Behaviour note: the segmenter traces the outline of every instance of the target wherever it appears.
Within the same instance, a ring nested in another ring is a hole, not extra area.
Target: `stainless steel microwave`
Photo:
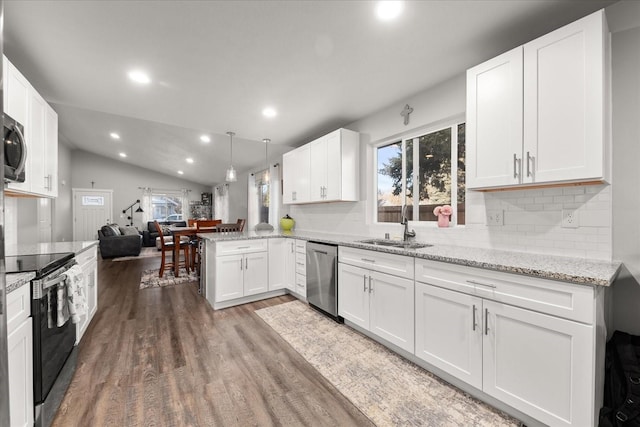
[[[25,182],[25,166],[27,158],[27,149],[24,137],[24,126],[6,114],[3,114],[4,142],[4,178],[5,182]]]

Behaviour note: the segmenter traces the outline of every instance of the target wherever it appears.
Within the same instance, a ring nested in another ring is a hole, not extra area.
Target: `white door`
[[[522,154],[523,104],[522,84],[523,76],[523,51],[521,46],[466,71],[467,73],[467,120],[466,124],[468,159],[467,164],[467,188],[478,188],[509,185],[520,183]]]
[[[477,297],[417,282],[415,291],[416,305],[416,356],[477,388],[482,390],[482,299]]]
[[[602,11],[588,16],[524,45],[524,142],[525,182],[545,182],[580,179],[597,179],[603,177],[603,140],[605,136],[603,106],[605,102],[605,55],[604,16]],[[529,153],[529,171],[533,175],[526,179],[527,153]]]
[[[112,196],[113,190],[79,189],[72,189],[73,197],[73,216],[74,222],[73,231],[74,241],[98,240],[97,232],[102,226],[112,222],[113,217],[112,202]]]
[[[237,255],[233,255],[219,256],[215,258],[215,302],[219,302],[236,299],[243,296],[243,279],[244,257],[241,253]]]
[[[338,314],[344,318],[365,329],[369,330],[369,294],[368,289],[369,275],[369,271],[364,269],[341,263],[339,263],[338,272]]]
[[[253,295],[263,293],[268,291],[268,256],[266,252],[244,254],[244,296]]]
[[[411,353],[414,353],[414,281],[377,272],[372,272],[369,284],[370,306],[370,331],[382,338]]]
[[[594,371],[593,350],[593,327],[575,322],[491,301],[484,300],[483,318],[488,320],[483,331],[483,390],[488,394],[547,425],[558,426],[584,426],[595,425],[591,379]]]

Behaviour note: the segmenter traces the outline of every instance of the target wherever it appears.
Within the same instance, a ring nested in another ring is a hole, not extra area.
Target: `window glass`
[[[167,194],[153,193],[151,198],[152,204],[152,219],[162,221],[178,221],[183,220],[182,198],[182,194]]]
[[[458,125],[457,130],[458,134],[457,151],[457,224],[465,224],[465,177],[466,165],[465,161],[466,157],[465,134],[465,123]]]
[[[401,208],[403,204],[402,191],[402,142],[397,142],[377,148],[377,217],[379,222],[400,222]]]
[[[436,206],[451,205],[451,127],[442,130],[421,136],[413,140],[418,145],[418,166],[413,172],[418,176],[419,188],[419,221],[437,221],[433,211]]]
[[[257,202],[259,219],[259,223],[269,223],[269,178],[268,171],[266,168],[265,170],[258,172],[254,174],[255,178],[255,182],[257,190]]]

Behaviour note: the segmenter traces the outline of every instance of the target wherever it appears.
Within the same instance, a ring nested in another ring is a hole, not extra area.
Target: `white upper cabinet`
[[[283,156],[284,172],[283,171],[284,187],[283,201],[286,204],[328,202],[333,201],[357,201],[359,197],[359,133],[344,129],[339,129],[288,153]]]
[[[23,125],[25,141],[27,148],[27,161],[25,167],[25,181],[21,183],[13,182],[7,184],[7,194],[16,193],[47,197],[57,197],[58,149],[58,120],[57,115],[44,99],[29,83],[24,76],[3,56],[4,86],[4,112]]]
[[[609,181],[608,100],[607,96],[609,83],[608,31],[604,11],[599,11],[475,67],[467,71],[467,145],[468,153],[467,188],[480,189],[571,182]]]

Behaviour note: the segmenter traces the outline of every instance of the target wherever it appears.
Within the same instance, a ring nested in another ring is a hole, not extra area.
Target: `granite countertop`
[[[35,276],[35,272],[27,272],[25,273],[15,273],[6,275],[6,284],[7,282],[6,291],[7,294],[13,291],[18,289],[24,285],[30,282]]]
[[[5,249],[6,256],[23,255],[32,255],[58,253],[71,252],[75,253],[77,255],[94,246],[98,246],[98,240],[93,241],[79,241],[57,242],[29,244],[8,245]]]
[[[301,232],[260,232],[250,231],[241,233],[204,233],[197,235],[201,238],[212,241],[225,241],[282,237],[302,239],[381,252],[411,256],[418,258],[529,276],[578,284],[602,286],[611,286],[620,269],[622,263],[615,261],[594,260],[491,249],[436,244],[430,247],[418,249],[409,249],[377,246],[357,242],[360,240],[371,239],[371,236],[353,236],[325,233]]]

